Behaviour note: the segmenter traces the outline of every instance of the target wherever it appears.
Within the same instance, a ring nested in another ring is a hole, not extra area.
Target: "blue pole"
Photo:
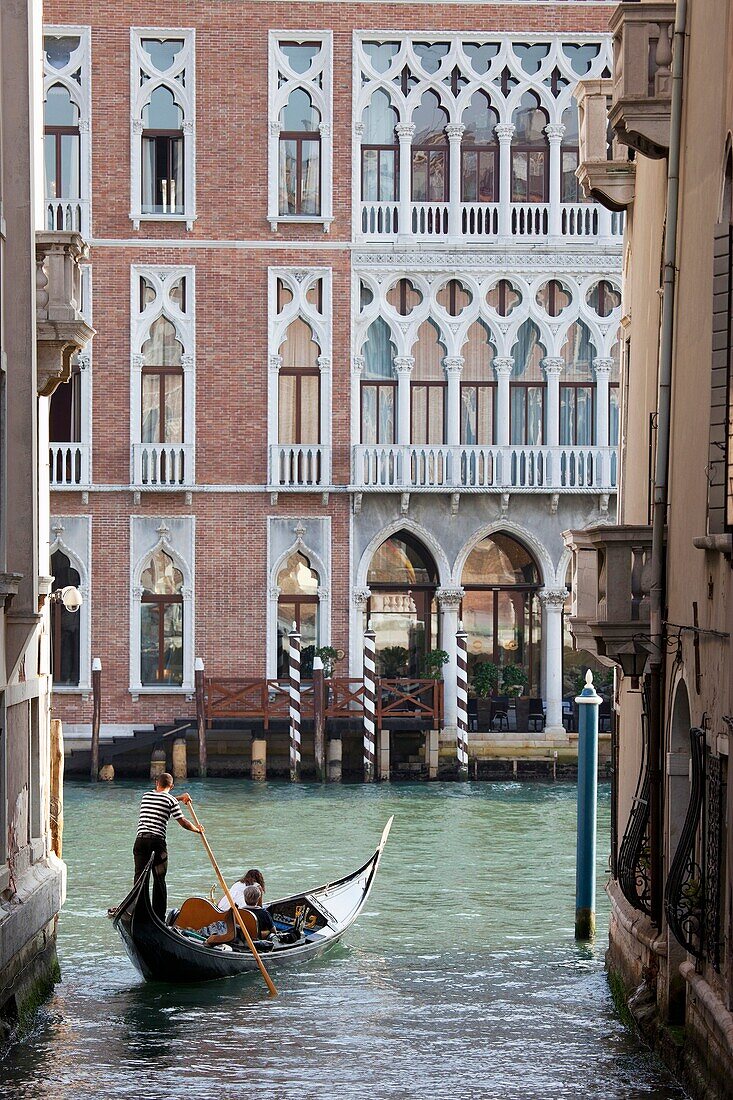
[[[600,697],[596,694],[591,670],[586,670],[585,687],[575,700],[579,710],[576,883],[575,938],[579,940],[593,940],[595,933],[596,827],[598,732]]]

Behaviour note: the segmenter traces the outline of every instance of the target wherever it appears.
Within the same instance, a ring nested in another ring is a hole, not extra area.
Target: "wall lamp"
[[[67,611],[73,614],[78,612],[83,602],[83,598],[81,593],[78,588],[72,585],[69,585],[51,592],[49,599],[55,602],[60,602]]]

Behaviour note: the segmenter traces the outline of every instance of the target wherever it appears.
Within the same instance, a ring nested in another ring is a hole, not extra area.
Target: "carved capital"
[[[357,586],[352,589],[352,601],[355,607],[364,610],[371,595],[371,589],[366,586]]]
[[[397,374],[410,374],[414,365],[414,357],[410,356],[398,356],[394,358],[393,363],[394,369]]]
[[[278,136],[282,129],[282,124],[277,120],[269,122],[269,128],[270,134],[274,137]]]
[[[144,588],[140,585],[136,585],[132,587],[132,596],[136,601],[140,601],[144,592]]]
[[[90,124],[89,119],[85,118],[80,118],[77,123],[78,129],[80,133],[88,133],[90,129]]]
[[[564,605],[568,595],[568,590],[564,587],[560,588],[544,588],[539,590],[539,597],[545,608],[549,611],[561,611]]]
[[[513,357],[495,357],[493,361],[494,370],[498,376],[503,376],[508,377],[511,373],[514,362]]]
[[[143,124],[141,118],[133,117],[131,121],[132,130],[133,134],[137,135],[141,135],[143,130]]]
[[[437,588],[436,592],[436,597],[442,611],[458,611],[461,602],[464,596],[464,589],[460,586],[454,587]]]
[[[495,127],[495,133],[500,144],[506,144],[510,142],[515,131],[515,126],[509,122],[504,124],[500,124]]]
[[[365,366],[365,356],[361,355],[354,355],[352,358],[352,373],[359,375],[363,373]]]
[[[331,370],[331,357],[324,355],[319,355],[317,358],[317,363],[320,371],[323,372]]]
[[[354,133],[357,138],[361,139],[364,133],[365,127],[364,123],[360,121],[354,123]]]
[[[280,370],[284,358],[280,355],[269,355],[269,370],[276,373]]]
[[[444,129],[450,143],[456,143],[460,141],[465,130],[465,126],[461,123],[449,123]]]
[[[612,358],[605,358],[597,358],[593,360],[593,366],[596,374],[609,374],[615,365],[615,360]]]
[[[319,125],[319,131],[323,139],[324,138],[329,138],[332,133],[332,127],[330,123],[322,122]]]
[[[330,599],[330,591],[327,587],[318,586],[317,591],[317,596],[321,602],[328,602]]]
[[[559,377],[565,365],[565,360],[560,357],[547,357],[543,359],[542,363],[545,373],[548,378],[552,376]]]
[[[271,586],[269,590],[269,597],[271,601],[277,603],[281,590],[279,586]]]
[[[80,371],[84,371],[88,370],[91,364],[91,357],[88,352],[84,352],[77,355],[77,362]]]
[[[181,364],[184,371],[189,371],[193,369],[195,360],[193,355],[187,353],[181,356]]]
[[[131,356],[131,365],[133,369],[139,370],[143,368],[144,356],[140,353],[133,353]]]
[[[182,124],[182,130],[185,135],[189,136],[193,134],[194,130],[194,122],[191,120],[184,120]]]
[[[394,128],[400,143],[406,142],[411,144],[415,131],[415,126],[410,123],[399,123]]]
[[[445,371],[447,375],[455,374],[460,375],[464,364],[464,356],[446,356],[443,360]]]
[[[550,144],[558,144],[561,142],[565,132],[565,126],[562,124],[549,124],[543,129],[546,135]]]

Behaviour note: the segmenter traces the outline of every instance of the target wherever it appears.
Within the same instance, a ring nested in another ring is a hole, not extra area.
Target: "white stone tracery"
[[[196,351],[195,338],[195,270],[194,266],[162,265],[131,265],[131,321],[130,344],[131,355],[130,388],[130,436],[133,447],[141,442],[141,421],[143,346],[150,336],[153,323],[162,316],[174,326],[177,338],[183,347],[182,366],[184,379],[183,390],[183,445],[190,450],[186,457],[185,485],[193,484],[195,475],[194,456],[195,430]],[[145,279],[155,293],[153,299],[141,310],[140,278]],[[185,311],[171,295],[180,279],[185,279]],[[137,482],[133,468],[133,483]]]
[[[322,224],[324,232],[328,233],[333,219],[333,171],[332,31],[270,30],[268,34],[269,56],[268,100],[268,219],[271,229],[275,232],[280,223],[309,223]],[[299,88],[306,90],[320,116],[320,215],[281,215],[279,211],[279,137],[281,129],[280,114],[292,91]],[[321,47],[304,73],[295,72],[279,45],[283,42],[319,43]]]
[[[58,38],[79,38],[79,44],[70,54],[67,63],[60,68],[53,67],[44,52],[44,67],[43,84],[44,104],[49,89],[57,84],[65,88],[79,112],[78,120],[80,160],[79,200],[65,203],[66,196],[55,197],[45,196],[44,227],[49,230],[76,230],[86,237],[91,235],[91,28],[87,26],[65,25],[48,25],[43,28],[44,40]]]
[[[134,228],[138,229],[141,221],[184,221],[190,231],[196,216],[196,117],[195,28],[141,28],[131,27],[130,32],[131,180],[131,196],[130,215]],[[170,91],[183,116],[184,178],[184,213],[142,213],[142,149],[143,111],[155,90],[161,87]],[[164,71],[156,69],[149,54],[142,48],[142,40],[150,38],[160,40],[181,40],[183,45],[174,58],[170,67]]]

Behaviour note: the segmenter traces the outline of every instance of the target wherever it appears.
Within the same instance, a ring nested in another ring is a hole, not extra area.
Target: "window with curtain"
[[[142,213],[182,214],[184,210],[184,150],[183,113],[171,90],[164,86],[159,86],[153,92],[142,113],[143,129],[142,140]]]
[[[466,343],[463,349],[464,362],[461,374],[461,444],[492,446],[495,442],[496,386],[493,364],[495,349],[488,326],[481,320],[477,320],[469,329]]]
[[[321,150],[320,113],[313,104],[310,94],[303,88],[296,88],[290,93],[287,103],[280,113],[281,130],[279,140],[279,214],[285,215],[319,216],[321,204],[321,181],[320,156]]]
[[[529,91],[524,93],[512,117],[515,130],[512,141],[512,201],[521,203],[530,202],[547,202],[549,197],[549,149],[544,129],[548,122],[547,114],[540,106],[540,101],[535,93]]]
[[[44,112],[44,137],[45,193],[47,198],[75,199],[80,197],[80,151],[79,110],[73,102],[67,89],[60,84],[55,84],[49,88],[46,96]]]
[[[576,104],[572,104],[563,112],[562,122],[565,127],[561,148],[561,183],[560,192],[561,202],[568,203],[578,203],[587,201],[582,188],[575,174],[579,164],[579,121],[578,110]]]
[[[423,301],[423,296],[410,280],[404,278],[397,281],[389,290],[386,295],[386,300],[396,311],[401,316],[407,316]]]
[[[278,386],[278,439],[281,444],[320,444],[320,371],[318,365],[319,348],[313,337],[312,329],[303,318],[298,317],[288,327],[285,341],[281,348],[283,362],[279,373]]]
[[[445,131],[449,118],[436,92],[426,91],[411,118],[415,128],[412,144],[412,201],[417,202],[447,202],[449,189],[448,140]]]
[[[387,322],[378,317],[369,327],[363,351],[365,361],[361,384],[361,443],[366,444],[394,444],[396,437],[396,381],[393,368],[393,361],[396,351]]]
[[[498,147],[495,135],[495,128],[499,120],[498,113],[492,108],[488,95],[479,91],[473,95],[463,113],[462,120],[464,127],[461,146],[461,201],[466,202],[499,202]]]
[[[392,105],[388,93],[380,89],[373,94],[370,104],[363,113],[364,132],[361,139],[362,201],[394,201],[398,200],[399,176],[399,146],[396,138],[395,127],[399,120],[398,113]]]
[[[411,443],[416,444],[445,444],[445,406],[446,382],[443,361],[446,351],[441,341],[438,326],[431,320],[427,320],[419,329],[417,341],[412,350],[414,358],[410,387],[411,405]]]
[[[142,594],[140,608],[140,672],[141,682],[143,686],[168,685],[175,686],[183,683],[183,574],[176,566],[171,556],[161,548],[151,556],[141,576]]]
[[[540,287],[536,295],[536,303],[552,317],[557,317],[572,302],[570,291],[557,280],[552,279]]]
[[[578,446],[592,445],[595,437],[595,389],[593,369],[594,350],[588,328],[581,320],[571,325],[561,354],[565,362],[559,388],[559,445]]]
[[[490,289],[487,295],[487,304],[501,316],[506,318],[522,302],[522,294],[506,279],[501,279],[495,286]]]
[[[597,315],[603,318],[608,317],[621,303],[621,294],[608,280],[601,280],[589,290],[586,298],[587,302]]]
[[[457,279],[451,279],[439,289],[436,295],[436,302],[446,310],[450,317],[457,317],[472,302],[472,295],[469,289]]]
[[[613,363],[609,378],[609,446],[618,446],[620,437],[620,351],[621,345],[619,341],[612,347],[611,356]]]
[[[312,675],[313,656],[319,639],[319,625],[318,621],[319,603],[318,591],[319,579],[317,572],[311,566],[309,559],[299,551],[295,551],[288,558],[278,576],[277,585],[279,589],[277,621],[277,676],[282,677],[288,675],[289,661],[289,645],[288,636],[294,624],[301,636],[301,676],[306,677]]]
[[[67,610],[60,601],[52,601],[51,608],[52,667],[54,685],[75,686],[80,683],[80,612],[73,613]],[[72,567],[69,557],[59,549],[51,557],[51,572],[54,578],[52,591],[57,591],[69,585],[78,587],[80,583],[80,573]]]
[[[141,443],[182,443],[184,436],[183,411],[183,394],[184,380],[182,362],[183,347],[177,338],[175,327],[167,318],[161,316],[151,324],[149,337],[142,346],[143,365],[142,370]]]
[[[541,342],[539,329],[533,321],[527,319],[517,332],[517,340],[512,352],[514,361],[510,378],[510,443],[514,445],[542,445],[544,437],[544,404],[545,382],[541,363],[547,353]]]

